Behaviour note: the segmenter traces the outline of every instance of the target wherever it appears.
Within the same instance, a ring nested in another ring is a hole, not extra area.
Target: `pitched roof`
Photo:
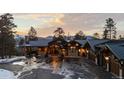
[[[52,41],[48,42],[48,45],[51,45],[56,44],[62,47],[64,47],[67,43],[67,41],[59,39],[55,39],[54,41],[52,38]]]
[[[106,44],[106,45],[111,52],[120,60],[124,60],[124,43],[119,43],[121,44],[117,43],[119,44],[112,43],[110,44]]]
[[[110,40],[106,42],[98,45],[95,47],[105,47],[106,45],[104,44],[113,44],[124,45],[124,40]]]
[[[32,46],[33,47],[38,46],[36,47],[44,46],[48,46],[48,43],[52,41],[52,39],[41,38],[37,38],[39,39],[34,41],[29,41],[29,44],[24,44],[21,46]]]
[[[84,47],[85,43],[86,45],[87,40],[74,40],[81,44],[81,47]]]
[[[87,40],[87,41],[89,44],[92,50],[95,51],[95,46],[101,44],[108,42],[110,40],[98,39],[90,39],[92,40]]]

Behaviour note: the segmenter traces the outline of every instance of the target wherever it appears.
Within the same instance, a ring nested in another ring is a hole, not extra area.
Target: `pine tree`
[[[19,45],[23,45],[25,41],[22,37],[19,42]]]
[[[28,33],[28,39],[31,40],[37,40],[37,32],[31,25],[31,27]]]
[[[108,18],[107,20],[106,18],[106,23],[104,32],[103,33],[103,39],[116,39],[116,32],[117,34],[116,29],[115,25],[116,25],[112,18]]]
[[[77,40],[81,40],[85,39],[85,34],[81,31],[79,31],[79,32],[75,34],[74,39]]]
[[[16,26],[13,22],[14,19],[12,15],[8,13],[6,14],[4,14],[0,16],[0,55],[2,59],[5,57],[9,56],[10,58],[12,54],[13,55],[15,52],[15,42],[14,35],[15,31],[14,33],[13,28],[17,27]]]
[[[64,30],[60,27],[58,28],[54,31],[54,35],[53,39],[64,39],[65,36],[63,35],[65,34]]]
[[[94,33],[93,35],[95,39],[99,39],[100,37],[99,33],[95,32],[97,33]]]

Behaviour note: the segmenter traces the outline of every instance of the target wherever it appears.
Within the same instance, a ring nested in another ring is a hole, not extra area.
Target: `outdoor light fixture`
[[[90,51],[86,50],[87,53]]]
[[[105,57],[105,61],[106,59],[108,62],[109,58],[110,57]]]
[[[78,46],[78,44],[75,45]]]

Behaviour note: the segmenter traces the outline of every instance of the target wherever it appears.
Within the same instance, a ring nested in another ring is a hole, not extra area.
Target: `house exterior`
[[[124,70],[123,66],[124,54],[124,40],[111,40],[107,42],[106,43],[99,45],[96,47],[98,52],[97,51],[98,61],[98,65],[101,66],[108,71],[117,76],[121,78],[124,77]]]
[[[99,58],[98,54],[98,50],[97,50],[96,46],[103,44],[109,41],[110,40],[96,39],[89,39],[91,40],[87,40],[87,42],[84,46],[85,50],[86,50],[86,54],[87,58],[93,60],[91,61],[96,62],[94,63],[98,65]]]
[[[36,54],[34,55],[45,56],[43,55],[47,54],[51,56],[61,55],[66,56],[70,56],[74,57],[79,56],[81,57],[86,55],[86,53],[84,49],[84,46],[87,41],[85,40],[72,40],[56,39],[52,39],[42,38],[38,38],[38,40],[30,41],[27,43],[22,44],[24,45],[20,45],[21,50],[23,55],[29,55]]]
[[[74,40],[77,42],[80,44],[81,44],[79,51],[79,56],[84,57],[86,57],[87,52],[85,47],[84,46],[87,42],[87,40]]]
[[[52,42],[52,39],[40,38],[37,39],[39,40],[30,41],[27,43],[22,44],[24,45],[20,45],[20,49],[22,50],[23,55],[29,55],[29,56],[33,54],[37,55],[38,57],[38,55],[43,56],[47,53],[48,48],[48,44],[51,40]]]
[[[106,58],[105,61],[107,71],[108,71],[121,78],[124,78],[124,43],[122,44],[121,42],[120,44],[110,43],[111,44],[106,44],[106,51],[109,51],[108,55],[104,58]]]
[[[65,56],[67,54],[65,50],[66,49],[65,46],[67,43],[68,42],[62,39],[55,39],[57,40],[53,40],[49,42],[48,43],[48,54],[52,56],[64,55]]]
[[[87,58],[92,60],[95,64],[101,66],[108,71],[117,76],[121,78],[124,78],[124,40],[101,40],[103,39],[97,40],[93,39],[87,40],[62,40],[56,39],[56,40],[44,38],[39,38],[38,40],[34,41],[29,41],[29,43],[27,44],[25,43],[19,47],[21,48],[24,55],[36,54],[37,55],[41,56],[45,56],[46,54],[52,56],[59,56],[63,55],[63,57],[68,58],[76,58],[87,57]]]
[[[79,51],[80,47],[81,49],[81,44],[78,42],[74,40],[72,40],[68,42],[67,43],[65,46],[66,52],[67,50],[67,55],[65,56],[75,57],[80,56]]]

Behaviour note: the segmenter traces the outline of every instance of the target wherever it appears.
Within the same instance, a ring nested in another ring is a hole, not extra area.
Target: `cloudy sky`
[[[29,30],[32,25],[37,31],[38,32],[38,36],[47,37],[45,36],[53,35],[53,31],[56,30],[57,27],[62,27],[67,35],[69,33],[70,35],[74,35],[76,33],[81,30],[87,35],[93,35],[93,33],[98,32],[101,36],[104,29],[105,21],[105,19],[110,18],[110,17],[113,18],[116,24],[117,29],[118,33],[118,35],[123,34],[124,36],[124,14],[115,14],[96,13],[60,13],[52,13],[54,14],[48,13],[28,13],[26,14],[20,13],[16,14],[13,14],[14,18],[14,21],[17,26],[18,26],[17,29],[16,28],[18,34],[25,35]]]

